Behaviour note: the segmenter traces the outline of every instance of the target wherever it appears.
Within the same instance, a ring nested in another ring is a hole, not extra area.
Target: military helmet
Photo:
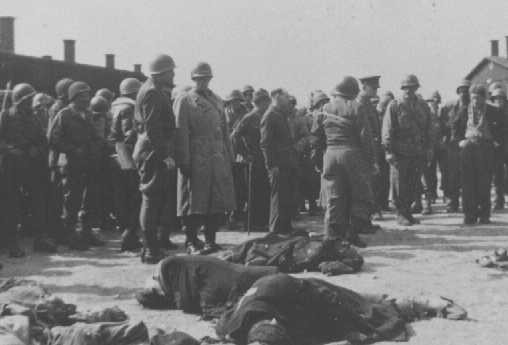
[[[74,81],[72,79],[68,78],[63,78],[56,83],[55,88],[56,96],[59,98],[67,98],[68,94],[68,90],[70,86]]]
[[[126,78],[120,83],[119,88],[120,95],[125,96],[125,95],[136,94],[139,90],[142,84],[137,78]]]
[[[463,79],[459,84],[457,87],[456,91],[458,94],[461,88],[464,88],[468,91],[471,86],[471,81],[467,79]]]
[[[412,87],[419,87],[420,85],[418,78],[414,75],[412,74],[408,74],[410,75],[405,76],[401,82],[401,89]]]
[[[253,101],[254,103],[258,103],[262,100],[269,100],[270,98],[268,91],[262,88],[261,88],[257,90],[256,90],[253,95]]]
[[[502,98],[506,99],[507,98],[507,94],[505,90],[501,88],[496,88],[498,89],[494,89],[491,93],[490,91],[490,97],[493,98]]]
[[[165,54],[161,54],[157,56],[149,63],[149,71],[150,75],[156,75],[173,70],[176,67],[173,58],[170,56]]]
[[[213,76],[212,70],[210,65],[208,63],[204,62],[199,62],[196,67],[192,70],[191,75],[191,79],[202,78],[212,78]]]
[[[102,88],[98,90],[97,90],[95,94],[95,96],[100,96],[104,98],[110,103],[114,100],[115,96],[115,95],[112,91],[107,88]]]
[[[479,96],[487,97],[487,90],[485,86],[477,83],[478,84],[472,84],[470,88],[469,89],[469,93],[472,94],[481,95]]]
[[[312,97],[311,102],[312,102],[312,106],[316,106],[318,103],[326,100],[327,102],[329,101],[329,97],[321,90],[317,90],[312,93]]]
[[[91,88],[90,87],[87,83],[80,81],[74,81],[70,86],[68,90],[68,97],[69,101],[73,101],[79,94],[87,92],[89,93],[91,92]]]
[[[96,95],[91,99],[90,104],[90,108],[92,112],[97,113],[103,113],[108,112],[109,108],[109,103],[107,99],[101,96]]]
[[[247,85],[243,87],[242,92],[243,94],[251,92],[249,93],[252,93],[254,92],[254,88],[251,85]]]
[[[41,106],[47,106],[49,102],[48,101],[48,97],[46,94],[42,93],[38,93],[34,95],[32,102],[32,107],[35,108]]]
[[[493,92],[498,89],[505,90],[505,88],[502,82],[498,81],[497,81],[490,83],[488,87],[488,91],[491,96]]]
[[[336,96],[341,96],[348,99],[353,99],[357,96],[360,91],[358,81],[354,77],[350,76],[345,76],[335,87],[331,92],[331,95]]]
[[[33,86],[27,83],[20,83],[15,86],[12,91],[12,100],[15,105],[19,104],[28,99],[32,98],[36,94],[36,90],[33,87]]]
[[[240,91],[241,90],[234,89],[236,90],[231,91],[231,93],[227,95],[227,96],[225,99],[226,102],[230,102],[235,100],[242,101],[245,99]]]

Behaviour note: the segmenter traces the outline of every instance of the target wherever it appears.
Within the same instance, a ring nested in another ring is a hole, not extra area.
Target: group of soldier
[[[302,211],[317,215],[324,207],[325,243],[344,241],[359,247],[367,246],[358,234],[371,233],[380,228],[371,221],[382,217],[382,212],[389,210],[390,189],[398,224],[408,226],[419,223],[413,213],[430,214],[437,196],[439,166],[441,186],[448,212],[458,212],[461,198],[465,224],[488,223],[490,218],[490,190],[493,179],[496,186],[496,209],[504,208],[505,166],[508,161],[508,109],[504,87],[495,84],[488,88],[464,80],[457,87],[458,100],[442,106],[438,91],[426,100],[416,92],[420,86],[417,76],[409,75],[400,83],[402,95],[396,99],[390,91],[379,97],[380,76],[344,77],[328,95],[319,89],[311,93],[309,107],[297,107],[296,99],[281,88],[268,91],[247,86],[221,99],[209,87],[213,74],[209,64],[201,62],[191,72],[192,87],[179,88],[174,86],[175,64],[169,55],[159,55],[150,62],[147,81],[128,78],[120,82],[118,98],[109,89],[99,89],[94,96],[88,83],[65,78],[55,84],[56,100],[39,93],[28,83],[17,84],[3,103],[0,121],[0,197],[2,242],[7,244],[11,256],[19,257],[25,254],[18,241],[20,231],[36,235],[34,250],[54,252],[58,243],[80,251],[103,243],[92,229],[120,228],[122,235],[122,250],[142,250],[141,258],[144,263],[156,263],[163,257],[165,250],[174,248],[169,235],[182,227],[186,237],[185,244],[188,254],[207,254],[217,251],[216,233],[221,225],[243,223],[250,230],[289,234],[293,231],[292,220]],[[201,231],[205,241],[198,239]]]

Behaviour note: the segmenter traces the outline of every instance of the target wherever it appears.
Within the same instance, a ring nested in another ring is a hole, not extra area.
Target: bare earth
[[[362,251],[366,262],[363,271],[358,274],[326,278],[318,273],[306,273],[299,276],[313,275],[360,292],[375,293],[385,293],[395,296],[435,295],[449,297],[468,310],[471,321],[452,321],[437,319],[413,323],[414,335],[408,344],[502,345],[508,344],[508,271],[480,267],[474,262],[478,257],[491,254],[496,247],[508,247],[508,213],[503,212],[492,215],[493,225],[463,228],[461,214],[449,215],[442,213],[442,207],[438,207],[436,215],[421,217],[422,224],[408,229],[395,226],[393,214],[386,215],[384,221],[378,222],[383,226],[383,230],[374,235],[364,237],[370,246]],[[166,330],[179,329],[199,338],[206,335],[214,336],[213,325],[208,322],[200,321],[199,317],[175,311],[155,311],[142,309],[133,298],[134,293],[142,286],[152,270],[152,266],[142,265],[137,255],[120,253],[118,234],[104,234],[109,243],[106,247],[91,250],[84,253],[60,250],[58,255],[47,255],[31,254],[25,259],[8,259],[4,251],[0,255],[0,261],[4,267],[0,272],[1,278],[14,276],[38,281],[43,284],[52,292],[68,302],[75,303],[82,310],[118,305],[128,313],[133,320],[143,320],[151,330],[158,328]],[[218,236],[221,245],[237,244],[249,238],[246,233],[239,231],[220,232]],[[296,227],[320,232],[322,227],[321,218],[309,218],[303,215]],[[181,245],[183,237],[180,233],[175,239]],[[251,237],[264,235],[256,232]],[[378,344],[397,344],[386,342]]]

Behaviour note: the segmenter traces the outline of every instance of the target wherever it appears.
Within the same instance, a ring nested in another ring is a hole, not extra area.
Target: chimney
[[[499,41],[497,40],[491,40],[491,56],[496,57],[499,55]]]
[[[113,54],[105,54],[106,60],[106,68],[111,69],[115,69],[115,55]]]
[[[0,17],[0,51],[2,51],[14,54],[15,53],[14,30],[14,17]]]
[[[508,36],[505,36],[506,46],[506,57],[508,60]]]
[[[64,61],[67,62],[71,63],[75,63],[75,40],[67,39],[65,40],[64,41]]]
[[[140,64],[134,64],[134,72],[136,73],[140,73],[141,75],[142,71],[142,65]],[[507,38],[508,40],[508,37]]]

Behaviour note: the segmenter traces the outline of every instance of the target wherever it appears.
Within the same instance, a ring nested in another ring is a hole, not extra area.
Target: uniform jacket
[[[61,99],[57,99],[53,105],[52,105],[48,111],[48,121],[47,132],[46,134],[49,140],[51,130],[56,116],[61,110],[68,105]],[[57,168],[58,162],[59,153],[50,147],[48,160],[50,169],[54,169]]]
[[[134,121],[135,101],[127,97],[118,97],[112,104],[111,110],[113,117],[109,138],[115,145],[116,152],[121,169],[132,169],[134,165],[132,157],[134,147],[137,137],[134,125]]]
[[[159,162],[163,161],[168,157],[174,157],[174,146],[175,120],[171,102],[170,95],[165,92],[154,84],[153,80],[149,78],[144,83],[140,89],[137,96],[134,115],[136,130],[138,134],[136,143],[133,154],[134,160],[140,169],[148,159],[153,159]]]
[[[306,115],[305,109],[295,109],[293,114],[289,119],[289,124],[294,144],[295,149],[299,156],[306,155],[307,157],[310,153],[310,133],[308,123],[308,119]]]
[[[313,132],[317,134],[320,133],[326,137],[326,142],[328,146],[342,146],[360,149],[366,161],[373,164],[375,159],[372,133],[367,113],[363,111],[360,105],[357,101],[347,101],[341,98],[335,98],[323,107],[321,115],[316,117],[313,127]]]
[[[190,166],[190,176],[185,176],[180,173],[178,177],[178,216],[197,214],[205,214],[222,213],[235,209],[235,196],[233,184],[232,169],[233,153],[227,127],[223,104],[222,100],[211,91],[203,93],[193,89],[176,100],[174,106],[177,132],[176,141],[176,164]]]
[[[100,149],[97,145],[98,138],[91,122],[91,112],[87,110],[83,111],[84,119],[80,112],[76,110],[73,103],[60,111],[56,116],[52,125],[49,137],[50,147],[57,152],[64,154],[60,156],[58,164],[65,169],[87,170],[91,167],[92,163],[99,159]]]
[[[451,128],[451,137],[452,141],[457,142],[464,140],[467,126],[468,114],[468,106],[458,106],[452,110],[450,114]],[[493,141],[497,143],[501,148],[504,144],[503,135],[503,130],[504,124],[501,116],[499,110],[492,106],[487,104],[486,107],[485,114],[488,126],[493,137]]]
[[[260,146],[264,156],[267,169],[271,169],[273,167],[292,168],[296,168],[296,154],[294,148],[294,143],[286,113],[276,107],[271,105],[264,114],[261,121],[260,130],[261,135],[260,142]]]
[[[365,95],[358,97],[358,101],[360,104],[359,111],[366,114],[366,117],[369,123],[371,129],[373,150],[377,155],[382,150],[381,137],[381,122],[379,118],[379,114],[375,106],[371,103],[371,99]]]
[[[263,163],[263,155],[260,146],[260,126],[262,115],[263,115],[258,108],[255,108],[244,116],[240,121],[234,130],[231,136],[235,142],[242,142],[242,145],[245,149],[245,154],[257,163]]]
[[[413,100],[401,99],[392,101],[388,106],[383,120],[382,133],[382,144],[387,152],[400,156],[412,157],[425,155],[428,150],[431,149],[431,127],[429,109],[425,103],[416,98]]]

